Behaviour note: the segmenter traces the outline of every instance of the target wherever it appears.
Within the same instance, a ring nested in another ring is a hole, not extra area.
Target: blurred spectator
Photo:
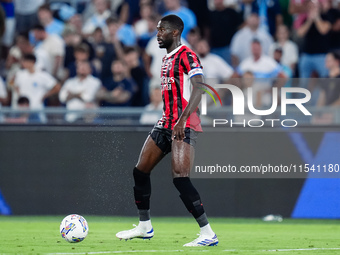
[[[111,77],[112,75],[111,69],[111,65],[112,61],[117,59],[117,50],[116,48],[120,48],[118,50],[121,50],[121,46],[119,41],[114,37],[114,43],[110,42],[107,42],[104,38],[101,28],[97,28],[94,33],[92,37],[93,41],[92,41],[95,51],[96,55],[95,56],[95,61],[96,69],[98,70],[99,76],[102,82]]]
[[[213,85],[226,82],[232,75],[234,71],[233,71],[232,67],[219,56],[210,52],[210,48],[208,43],[204,38],[195,45],[195,49],[200,59],[202,65],[204,69],[204,75],[207,80],[209,84]]]
[[[42,48],[35,49],[30,43],[27,33],[19,33],[15,39],[16,43],[10,49],[8,56],[6,60],[6,67],[8,71],[7,76],[7,80],[11,80],[15,74],[21,67],[21,62],[23,55],[28,54],[34,54],[36,58],[35,66],[37,70],[45,70],[45,68],[49,63],[49,56],[47,52]]]
[[[252,3],[256,0],[240,0],[238,6],[238,8],[240,12],[243,19],[243,20],[247,20],[252,13],[253,13],[252,8]],[[211,1],[213,0],[209,0]]]
[[[12,90],[11,98],[12,102],[12,107],[15,108],[19,95],[13,89],[12,82],[16,73],[21,69],[21,64],[24,54],[34,54],[36,58],[35,66],[36,70],[45,70],[45,67],[49,65],[49,56],[47,52],[42,48],[34,48],[31,44],[28,37],[28,33],[19,33],[15,39],[16,43],[11,48],[7,57],[6,62],[7,75],[6,79],[8,84]]]
[[[11,114],[10,116],[6,117],[5,122],[8,123],[22,123],[20,124],[27,123],[41,123],[40,117],[38,113],[34,112],[27,112],[30,108],[30,103],[28,98],[24,96],[21,96],[17,101],[18,110],[19,112],[17,113]],[[22,112],[19,111],[24,111]]]
[[[281,14],[281,10],[279,2],[279,0],[257,0],[252,2],[252,12],[254,12],[258,14],[260,19],[260,23],[259,28],[269,33],[273,36],[276,34],[276,27],[283,24],[283,18]]]
[[[148,97],[149,93],[147,81],[147,77],[146,73],[144,69],[140,63],[139,58],[140,57],[138,51],[134,48],[130,47],[125,49],[124,53],[124,60],[129,70],[131,77],[134,81],[137,86],[135,93],[132,99],[132,106],[144,106],[149,102]]]
[[[318,100],[318,106],[340,106],[340,81],[339,83],[340,77],[340,54],[337,52],[332,52],[327,54],[326,59],[326,64],[325,62],[326,67],[328,70],[328,79],[324,80],[327,82],[323,82],[321,86],[322,89]]]
[[[279,47],[282,49],[282,56],[281,63],[286,66],[288,66],[294,73],[296,65],[298,62],[298,54],[299,54],[297,45],[289,39],[289,31],[286,25],[279,25],[277,29],[276,36],[277,42],[274,43],[270,46],[269,50],[269,54],[272,58],[274,54],[274,50]]]
[[[226,61],[216,54],[210,53],[210,47],[206,39],[201,39],[195,46],[195,50],[199,56],[204,72],[204,76],[208,84],[213,85],[223,83],[227,83],[229,79],[233,74],[234,70]],[[225,90],[217,89],[218,93],[223,99],[227,94]],[[213,100],[208,96],[208,105],[213,104]]]
[[[91,37],[92,41],[91,40],[95,53],[95,54],[93,62],[94,65],[99,74],[99,77],[101,77],[102,63],[101,59],[103,58],[105,51],[105,46],[102,44],[106,44],[105,39],[101,28],[97,27]]]
[[[262,48],[261,44],[259,40],[256,39],[251,42],[251,48],[252,56],[242,61],[237,69],[237,71],[234,75],[234,77],[243,77],[244,74],[250,72],[254,78],[254,82],[252,86],[253,90],[253,98],[257,106],[266,106],[270,105],[272,96],[272,89],[273,83],[277,77],[278,78],[275,86],[279,88],[283,86],[286,82],[286,76],[283,72],[281,66],[272,58],[268,56],[262,54]]]
[[[57,9],[54,11],[56,12],[55,16],[62,21],[66,23],[67,22],[75,15],[76,15],[77,10],[75,9],[78,7],[75,7],[75,8],[71,6],[66,3],[52,3],[53,9]],[[78,6],[79,8],[79,5]]]
[[[96,49],[96,47],[100,45],[104,42],[105,42],[105,38],[102,30],[100,27],[97,27],[94,31],[91,37],[92,41],[91,39],[92,46]],[[97,52],[96,53],[97,55]]]
[[[117,14],[121,11],[118,9],[121,9],[123,5],[125,0],[108,0],[110,4],[110,7],[111,11],[115,14]],[[149,2],[151,0],[140,0],[141,2],[145,1]]]
[[[2,105],[7,105],[8,103],[8,95],[6,86],[1,77],[0,78],[0,109]]]
[[[84,4],[86,5],[85,9],[81,12],[81,15],[85,21],[95,14],[96,10],[94,2],[96,2],[93,0],[84,0],[88,3]],[[124,2],[124,0],[106,0],[111,12],[111,16],[118,16],[119,13]]]
[[[333,0],[332,3],[332,5],[334,8],[338,8],[339,10],[340,6],[340,0]]]
[[[121,22],[131,25],[139,18],[140,18],[140,5],[139,0],[124,0],[124,2],[122,5],[120,13],[120,18],[119,18]]]
[[[133,25],[135,33],[138,38],[142,35],[148,32],[148,19],[153,13],[153,6],[150,4],[144,4],[140,6],[140,16],[141,18],[137,21]]]
[[[282,48],[278,47],[274,50],[273,56],[274,60],[280,65],[282,69],[282,73],[286,76],[287,80],[285,84],[284,83],[284,87],[292,87],[292,81],[293,73],[292,69],[288,66],[282,63],[283,53],[283,52]],[[287,93],[286,96],[286,98],[291,98],[293,97],[292,93]]]
[[[209,12],[207,0],[187,0],[188,6],[189,9],[192,10],[195,15],[197,22],[197,27],[198,27],[201,34],[204,38],[207,38],[209,33],[209,15],[206,14],[209,13]]]
[[[233,36],[237,31],[242,22],[241,16],[235,9],[235,5],[230,5],[226,6],[223,0],[214,0],[214,5],[215,9],[210,14],[210,40],[211,52],[216,54],[223,58],[228,64],[231,64],[230,44]]]
[[[293,29],[296,31],[301,27],[307,17],[308,8],[307,6],[309,2],[309,0],[290,0],[289,3],[289,12],[292,16],[293,15],[294,20],[293,23]]]
[[[325,77],[327,74],[327,70],[324,64],[325,62],[325,56],[329,49],[330,45],[329,36],[329,32],[331,28],[331,24],[329,21],[328,13],[321,13],[321,7],[318,1],[314,2],[308,2],[308,15],[303,24],[297,31],[299,37],[304,38],[302,52],[299,64],[299,74],[301,78],[309,78],[314,70],[317,73],[319,77]],[[307,86],[306,82],[302,82],[301,86],[305,87]]]
[[[330,49],[333,50],[340,50],[340,1],[337,1],[337,5],[339,6],[335,6],[331,7],[331,2],[326,2],[326,4],[323,4],[324,10],[322,11],[329,9],[328,13],[329,19],[332,25],[332,27],[330,33]],[[336,3],[336,0],[335,2],[332,3]]]
[[[110,18],[106,20],[109,32],[109,40],[114,41],[117,39],[123,44],[126,46],[134,46],[136,43],[136,36],[132,26],[124,23],[115,18]]]
[[[94,59],[95,55],[94,47],[92,45],[89,41],[81,36],[73,27],[74,26],[67,25],[64,30],[62,34],[63,40],[64,38],[65,48],[64,67],[68,67],[71,63],[75,61],[74,52],[75,47],[76,47],[81,44],[86,44],[89,50],[89,59],[92,60]]]
[[[83,24],[83,18],[80,14],[76,14],[74,15],[69,19],[68,24],[70,26],[76,31],[74,32],[80,35],[84,32],[82,32]]]
[[[5,21],[6,15],[4,10],[3,9],[1,5],[0,6],[0,38],[2,37],[5,32]]]
[[[110,17],[111,15],[111,11],[109,10],[107,0],[94,0],[95,12],[93,15],[86,20],[82,30],[82,33],[87,36],[88,36],[93,33],[96,28],[98,27],[102,28],[103,31],[105,36],[107,36],[108,32],[106,23],[106,19]]]
[[[95,77],[99,76],[97,74],[97,72],[95,66],[91,63],[89,58],[90,58],[89,48],[87,44],[81,43],[83,44],[80,44],[74,48],[74,53],[75,61],[71,63],[67,66],[67,72],[66,77],[68,78],[72,78],[76,76],[77,74],[77,65],[82,62],[90,62],[91,70],[91,74]]]
[[[109,38],[106,43],[101,43],[100,45],[105,47],[100,47],[99,50],[105,52],[101,60],[102,69],[101,72],[101,77],[102,81],[104,81],[111,78],[112,74],[112,70],[111,65],[112,61],[118,59],[123,60],[124,57],[123,46],[130,46],[135,44],[135,37],[134,32],[131,25],[123,24],[117,19],[113,18],[109,18],[107,21],[109,32]],[[98,50],[98,45],[97,48]]]
[[[253,39],[251,43],[251,56],[247,58],[241,62],[237,69],[237,73],[241,75],[247,71],[249,71],[253,74],[255,78],[273,78],[277,77],[282,74],[281,72],[281,68],[277,62],[272,58],[268,56],[263,54],[262,46],[261,42],[257,39]],[[283,74],[282,77],[286,77]]]
[[[198,27],[194,27],[196,28],[190,29],[189,33],[188,31],[187,40],[190,46],[192,47],[196,45],[201,39],[201,37],[200,32]]]
[[[15,31],[15,25],[16,23],[14,11],[14,5],[12,0],[3,0],[0,2],[2,6],[5,13],[6,18],[5,19],[5,29],[4,33],[2,37],[2,50],[1,54],[3,59],[6,59],[8,52],[9,48],[13,43]]]
[[[36,50],[41,48],[45,50],[49,55],[49,61],[48,65],[45,66],[45,70],[49,73],[53,75],[55,77],[61,77],[60,73],[63,61],[63,59],[65,52],[64,45],[64,41],[58,36],[54,34],[49,34],[47,33],[42,25],[36,25],[33,29],[33,33],[36,41],[40,43],[36,46]]]
[[[150,104],[146,105],[142,114],[140,118],[140,123],[146,125],[153,125],[161,118],[162,114],[163,107],[162,94],[160,87],[156,87],[158,88],[153,88],[150,93]]]
[[[48,34],[56,34],[60,36],[61,36],[64,29],[64,23],[61,21],[54,18],[51,10],[49,5],[47,4],[43,4],[45,5],[40,6],[38,10],[38,14],[39,22],[44,26],[45,30]]]
[[[66,104],[66,108],[69,110],[80,110],[91,109],[97,106],[95,99],[96,94],[100,88],[101,84],[100,80],[96,78],[91,75],[91,67],[89,61],[84,61],[77,64],[77,76],[73,78],[68,79],[63,86],[59,94],[59,98],[61,102]],[[66,121],[73,122],[84,117],[84,115],[80,113],[74,112],[69,112],[65,117]]]
[[[195,27],[196,27],[197,23],[195,14],[189,9],[187,7],[181,6],[180,1],[181,0],[164,0],[165,5],[167,10],[164,14],[164,16],[171,14],[174,14],[178,16],[183,20],[184,24],[184,28],[182,33],[182,37],[186,38],[187,34],[189,30]]]
[[[138,46],[143,50],[145,49],[147,45],[151,38],[153,38],[157,33],[157,24],[159,20],[159,19],[158,15],[153,14],[146,18],[147,24],[147,31],[139,36],[138,41]]]
[[[281,47],[277,46],[274,50],[272,58],[279,64],[280,64],[281,68],[282,68],[282,72],[286,75],[287,78],[292,78],[293,73],[291,68],[283,63],[282,58],[283,60],[283,49]]]
[[[23,34],[18,34],[15,39],[15,43],[10,49],[8,56],[6,60],[6,67],[8,70],[12,69],[16,69],[16,71],[21,68],[20,67],[20,62],[22,55],[28,53],[32,53],[33,51],[33,46],[30,45],[28,37],[28,34],[22,33]]]
[[[246,21],[247,25],[235,34],[232,39],[230,48],[232,56],[232,64],[235,68],[240,62],[251,56],[251,44],[254,38],[258,39],[260,41],[263,55],[268,55],[269,47],[273,42],[272,38],[269,33],[259,29],[259,18],[257,14],[251,14]]]
[[[284,24],[289,28],[293,27],[292,26],[293,19],[292,16],[289,11],[290,1],[291,0],[279,0],[279,2],[281,10],[281,14],[283,18],[283,24]]]
[[[16,32],[18,33],[27,32],[31,29],[38,23],[37,11],[40,5],[41,6],[45,1],[43,0],[14,0],[15,10],[16,28]]]
[[[25,54],[22,61],[23,70],[19,70],[16,74],[13,82],[16,92],[21,96],[25,96],[29,99],[30,105],[30,109],[39,110],[44,108],[44,100],[58,93],[60,89],[60,84],[58,84],[57,80],[48,73],[44,71],[38,70],[35,67],[36,57],[32,54]],[[41,116],[41,120],[43,121],[45,117]]]
[[[128,80],[127,74],[128,70],[126,65],[123,61],[119,60],[113,61],[111,66],[113,75],[111,78],[104,81],[103,86],[104,86],[101,90],[97,95],[97,98],[102,101],[101,106],[131,106],[133,97],[135,92],[135,85],[129,78]]]

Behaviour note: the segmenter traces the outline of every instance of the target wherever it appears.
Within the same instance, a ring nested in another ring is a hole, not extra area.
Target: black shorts
[[[149,132],[150,136],[156,144],[161,150],[164,154],[168,154],[171,150],[172,140],[172,131],[164,128],[155,127]],[[185,128],[185,137],[183,141],[194,147],[196,144],[198,134],[199,133],[194,130],[189,128]]]

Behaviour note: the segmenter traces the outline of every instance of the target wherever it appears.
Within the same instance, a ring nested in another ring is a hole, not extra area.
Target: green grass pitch
[[[276,222],[263,222],[258,219],[211,218],[210,222],[220,241],[219,245],[215,247],[199,247],[189,248],[181,246],[194,239],[200,230],[192,218],[153,218],[153,225],[156,235],[150,240],[135,239],[127,241],[120,241],[115,236],[116,232],[131,228],[133,223],[137,223],[137,218],[86,216],[89,226],[89,234],[83,242],[74,244],[65,242],[59,234],[59,224],[64,216],[34,216],[30,217],[0,216],[0,254],[144,254],[216,254],[265,255],[280,254],[284,255],[291,254],[340,254],[340,220],[299,220],[287,219],[280,223]]]

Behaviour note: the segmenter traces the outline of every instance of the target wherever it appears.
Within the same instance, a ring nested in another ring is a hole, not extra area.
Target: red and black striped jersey
[[[184,45],[181,45],[163,57],[161,72],[161,84],[163,103],[163,115],[156,125],[168,129],[172,130],[188,103],[191,94],[192,86],[190,78],[196,75],[203,75],[202,67],[199,59],[195,53],[191,49]],[[202,131],[198,108],[190,115],[185,126],[199,132]]]

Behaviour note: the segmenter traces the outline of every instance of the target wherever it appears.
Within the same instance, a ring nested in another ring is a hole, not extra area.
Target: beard
[[[167,48],[171,46],[172,42],[172,39],[171,41],[169,40],[161,40],[161,42],[159,44],[159,48]]]
[[[83,79],[87,77],[87,74],[81,73],[79,73],[78,76],[79,78]]]
[[[207,53],[201,53],[198,55],[202,58],[206,57],[207,55]]]

